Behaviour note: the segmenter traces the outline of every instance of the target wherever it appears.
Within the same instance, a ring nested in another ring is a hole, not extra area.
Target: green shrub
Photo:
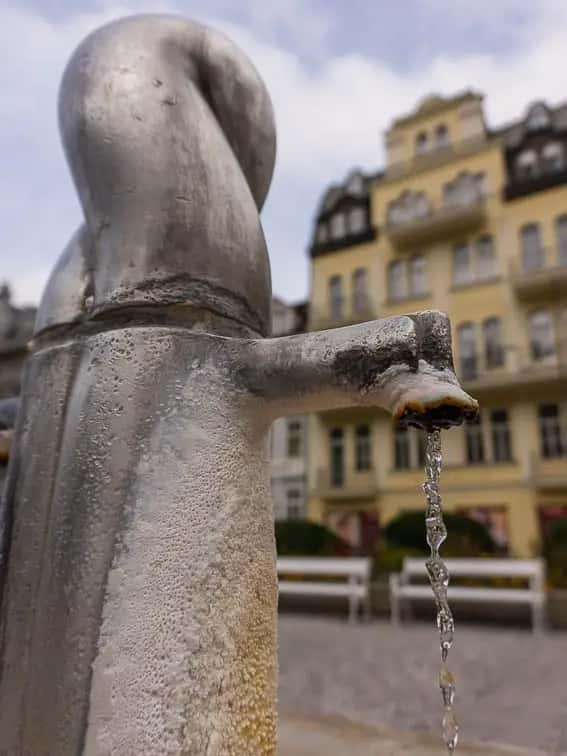
[[[442,554],[447,557],[469,557],[496,554],[497,547],[486,527],[477,521],[463,515],[446,513],[444,519],[448,533],[448,537],[442,547]],[[427,553],[428,548],[426,543],[424,514],[422,510],[399,513],[383,530],[383,535],[390,546],[416,550],[420,553]]]
[[[348,543],[337,536],[334,532],[319,524],[304,520],[282,520],[275,523],[276,542],[278,555],[283,556],[351,556],[352,550]]]
[[[542,550],[542,555],[546,561],[547,565],[547,579],[550,586],[557,588],[567,588],[567,518],[563,518],[553,523],[548,533],[544,539]]]
[[[396,573],[402,571],[403,562],[406,557],[425,557],[427,552],[425,550],[421,550],[391,545],[382,540],[378,547],[374,565],[374,572],[377,576],[392,573]]]

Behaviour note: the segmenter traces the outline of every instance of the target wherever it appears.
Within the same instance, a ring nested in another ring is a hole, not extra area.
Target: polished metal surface
[[[139,16],[117,21],[91,34],[75,52],[63,77],[59,117],[65,148],[85,215],[85,224],[72,239],[48,282],[38,316],[32,354],[27,364],[0,518],[0,752],[16,756],[274,755],[276,749],[277,597],[273,519],[270,497],[268,434],[273,419],[290,413],[353,405],[377,406],[418,425],[455,423],[476,409],[476,403],[462,391],[453,372],[448,319],[440,312],[417,313],[340,329],[269,339],[270,280],[268,260],[258,214],[269,187],[276,147],[269,96],[251,64],[224,36],[193,22],[167,16]]]

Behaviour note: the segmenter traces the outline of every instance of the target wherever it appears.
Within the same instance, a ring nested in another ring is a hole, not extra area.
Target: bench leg
[[[538,602],[532,605],[532,618],[533,632],[538,634],[544,631],[545,627],[545,607],[543,603]]]
[[[348,618],[349,624],[353,624],[356,622],[358,606],[358,598],[354,595],[349,595],[349,616]]]

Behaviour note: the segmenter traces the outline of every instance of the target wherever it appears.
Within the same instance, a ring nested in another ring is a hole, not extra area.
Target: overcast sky
[[[292,301],[307,294],[309,268],[306,253],[315,208],[327,184],[342,179],[356,164],[370,171],[383,166],[382,134],[393,118],[412,109],[419,100],[433,92],[449,95],[470,87],[485,92],[488,121],[493,127],[521,115],[529,102],[542,97],[553,104],[567,98],[565,60],[567,53],[567,0],[245,0],[174,0],[163,2],[88,0],[0,0],[0,155],[0,278],[10,281],[17,303],[37,303],[53,262],[82,218],[61,150],[56,125],[56,96],[62,70],[71,52],[86,33],[110,19],[135,12],[172,12],[194,17],[224,30],[248,52],[266,81],[275,106],[278,129],[278,155],[275,178],[262,216],[272,262],[274,293]]]

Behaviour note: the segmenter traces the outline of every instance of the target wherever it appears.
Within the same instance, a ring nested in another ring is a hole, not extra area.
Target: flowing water
[[[442,724],[442,735],[449,754],[453,754],[457,745],[459,729],[453,707],[455,692],[454,679],[447,665],[447,657],[453,641],[454,629],[454,619],[446,597],[449,583],[449,572],[439,553],[439,548],[446,539],[447,531],[443,520],[442,505],[439,483],[442,462],[441,445],[441,430],[435,429],[427,434],[425,465],[426,478],[423,487],[427,502],[425,518],[427,542],[430,548],[430,555],[426,562],[426,566],[433,592],[437,609],[437,624],[440,636],[441,664],[439,679],[444,709]]]

